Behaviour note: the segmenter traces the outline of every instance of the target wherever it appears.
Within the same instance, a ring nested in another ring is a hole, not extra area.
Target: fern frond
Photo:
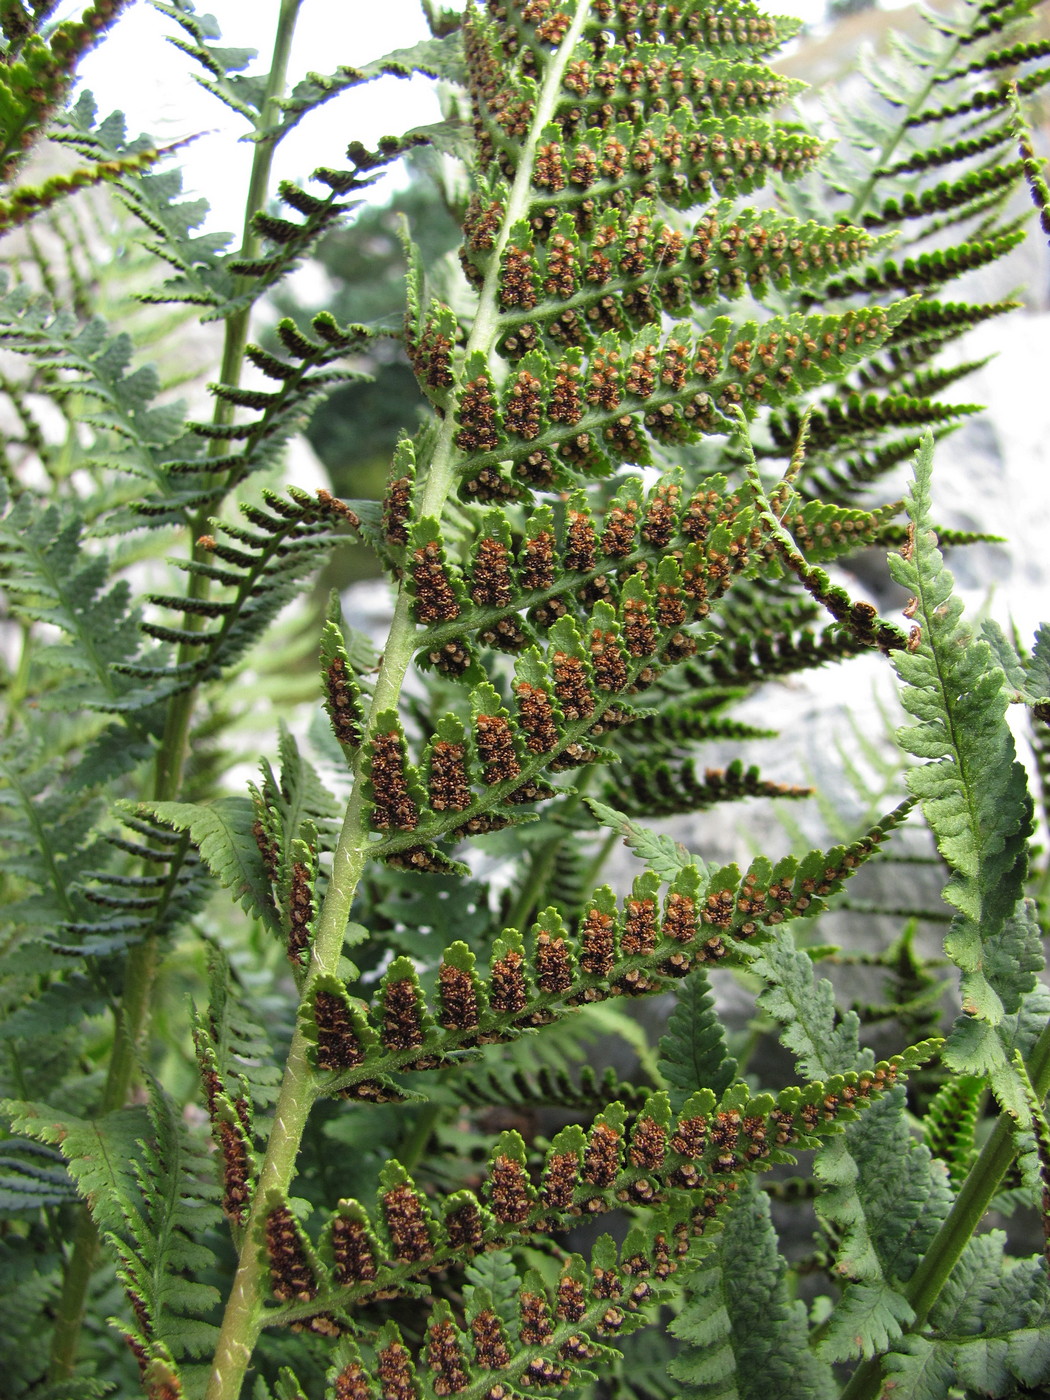
[[[700,811],[720,803],[755,797],[801,798],[812,795],[812,788],[772,782],[761,778],[757,765],[744,766],[742,760],[733,760],[725,770],[707,768],[700,779],[692,762],[676,763],[660,762],[649,764],[636,761],[625,775],[618,774],[615,782],[606,788],[604,797],[631,815],[666,816],[681,812]]]
[[[447,948],[438,970],[439,1003],[432,1011],[427,1005],[411,962],[400,958],[383,974],[378,1001],[372,1011],[352,994],[351,987],[334,978],[318,983],[308,1007],[306,1033],[315,1066],[329,1075],[325,1091],[372,1099],[391,1074],[407,1069],[433,1069],[465,1046],[518,1037],[527,1027],[546,1024],[563,1006],[599,1001],[618,994],[643,994],[663,989],[695,967],[722,961],[749,961],[772,927],[792,918],[811,917],[907,813],[906,803],[851,846],[811,852],[801,861],[789,856],[775,865],[759,857],[743,876],[734,865],[705,876],[684,854],[675,856],[661,918],[656,900],[661,881],[653,872],[640,875],[621,913],[607,890],[596,891],[580,919],[573,939],[556,909],[546,909],[531,927],[529,949],[518,931],[508,928],[493,947],[488,978],[479,976],[475,954],[462,942]],[[629,820],[591,800],[592,811],[606,811],[621,830],[638,833]]]
[[[53,947],[67,956],[90,958],[121,951],[147,937],[163,937],[170,934],[202,907],[212,890],[204,868],[187,840],[182,840],[143,815],[124,817],[124,835],[108,834],[105,841],[112,848],[143,862],[148,873],[131,875],[100,868],[83,870],[80,890],[88,912],[77,919],[62,920],[52,937]]]
[[[1044,235],[1050,240],[1050,188],[1046,176],[1046,162],[1038,159],[1032,144],[1031,135],[1023,116],[1016,94],[1012,93],[1014,112],[1014,120],[1012,124],[1012,133],[1017,140],[1024,178],[1029,188],[1032,200],[1039,212],[1040,227]]]
[[[177,563],[181,569],[231,591],[225,599],[214,594],[202,603],[192,596],[151,595],[150,602],[182,614],[184,625],[175,627],[148,621],[141,625],[145,633],[159,641],[179,644],[197,655],[174,664],[163,657],[151,664],[120,662],[115,669],[149,683],[148,695],[155,694],[151,687],[162,687],[172,693],[218,676],[242,656],[279,612],[295,596],[301,576],[314,570],[342,536],[335,531],[345,523],[355,529],[361,524],[355,512],[323,490],[314,499],[293,487],[286,498],[264,489],[265,507],[242,507],[253,528],[228,522],[214,522],[215,536],[203,536],[197,541],[200,557]],[[197,617],[215,621],[211,628],[196,625]],[[170,511],[165,505],[153,520],[162,520]]]
[[[659,1068],[668,1086],[671,1106],[677,1113],[691,1093],[707,1087],[717,1096],[723,1093],[736,1076],[736,1062],[728,1053],[723,1028],[715,1011],[707,973],[701,966],[693,970],[679,985],[675,993],[675,1008],[669,1019],[666,1032],[659,1042],[660,1057]]]
[[[907,194],[899,200],[887,200],[876,210],[862,216],[865,228],[879,228],[905,220],[918,218],[931,214],[953,211],[958,219],[965,218],[968,207],[1015,185],[1022,168],[1019,161],[972,172],[955,181],[943,181],[917,195]]]
[[[932,1155],[945,1161],[954,1185],[960,1186],[975,1157],[974,1135],[984,1084],[978,1076],[963,1075],[945,1082],[928,1107],[924,1120],[924,1139]]]
[[[477,1107],[497,1105],[530,1109],[549,1106],[594,1112],[615,1098],[632,1111],[641,1108],[651,1091],[620,1079],[611,1067],[600,1076],[587,1064],[575,1075],[567,1069],[542,1066],[533,1072],[500,1062],[484,1069],[466,1069],[456,1087],[457,1097],[466,1103]]]
[[[990,1395],[1008,1396],[1042,1388],[1050,1375],[1050,1349],[1047,1326],[1050,1304],[1045,1268],[1040,1259],[1007,1260],[1004,1254],[1005,1236],[997,1230],[972,1238],[931,1314],[930,1325],[922,1335],[909,1335],[890,1349],[884,1360],[888,1383],[908,1397],[943,1396],[955,1385]]]
[[[82,189],[114,181],[120,177],[148,169],[175,147],[171,146],[160,150],[149,149],[77,169],[69,174],[53,175],[38,186],[23,185],[16,188],[8,198],[0,199],[0,233],[23,225],[46,210],[51,209],[63,199]]]
[[[810,443],[814,452],[855,448],[889,428],[901,428],[943,423],[978,412],[981,405],[940,403],[901,394],[883,396],[849,393],[845,398],[828,400],[811,413],[809,420]],[[801,421],[796,410],[790,410],[784,423],[775,418],[771,422],[774,440],[784,452],[792,447],[797,437],[797,427]]]
[[[208,1355],[213,1347],[216,1328],[202,1319],[213,1310],[219,1295],[215,1287],[199,1280],[216,1266],[213,1253],[201,1240],[217,1219],[211,1160],[201,1146],[192,1142],[188,1131],[158,1085],[150,1083],[149,1134],[138,1142],[133,1164],[137,1193],[121,1204],[122,1222],[114,1238],[120,1265],[117,1272],[135,1316],[135,1325],[124,1332],[145,1379],[165,1366],[176,1380],[185,1359]]]
[[[386,75],[407,77],[416,72],[458,83],[463,81],[460,34],[455,31],[394,52],[363,66],[342,65],[332,74],[308,73],[278,105],[282,114],[267,138],[279,141],[304,118],[344,92]],[[388,158],[396,156],[396,149]]]
[[[838,1393],[829,1364],[809,1351],[804,1304],[789,1297],[785,1260],[779,1254],[767,1196],[750,1181],[741,1201],[729,1212],[714,1255],[689,1277],[684,1306],[669,1329],[686,1346],[670,1363],[670,1374],[686,1387],[686,1394],[710,1400],[760,1400],[773,1391],[810,1400],[829,1400]]]
[[[101,806],[81,789],[66,787],[62,781],[67,775],[60,760],[44,761],[41,738],[17,733],[0,747],[0,808],[5,812],[5,836],[22,884],[15,886],[18,898],[7,900],[7,914],[12,923],[53,929],[57,923],[86,915],[88,911],[78,888],[85,871],[100,859],[102,849],[96,829]]]
[[[140,1106],[124,1108],[89,1120],[55,1110],[44,1104],[6,1099],[0,1107],[16,1132],[59,1149],[81,1196],[91,1200],[95,1220],[101,1229],[120,1231],[125,1223],[125,1211],[137,1196],[139,1188],[134,1167],[139,1155],[138,1142],[146,1133],[148,1122],[145,1110]]]
[[[922,627],[918,649],[894,658],[904,685],[903,702],[920,724],[901,731],[898,739],[907,750],[931,761],[908,772],[908,787],[920,799],[940,850],[953,872],[943,897],[959,911],[944,942],[947,954],[961,968],[963,999],[970,1031],[961,1024],[946,1053],[950,1064],[964,1074],[997,1063],[1007,1071],[992,1028],[1031,985],[1031,973],[1007,977],[997,951],[1002,939],[1024,937],[1015,919],[1027,863],[1025,840],[1032,827],[1031,801],[1004,717],[1007,701],[1002,689],[1003,675],[987,643],[974,639],[961,619],[962,604],[952,596],[953,584],[929,527],[933,439],[927,437],[916,460],[914,492],[908,506],[915,532],[904,556],[891,557],[891,573],[915,597],[914,612]],[[982,1020],[990,1031],[976,1065],[964,1047]],[[997,1091],[1005,1093],[1007,1074],[998,1073]]]
[[[733,1181],[776,1161],[793,1160],[788,1148],[800,1148],[842,1128],[868,1099],[876,1099],[929,1052],[925,1047],[869,1070],[753,1099],[739,1083],[718,1099],[709,1089],[691,1094],[673,1120],[664,1094],[651,1095],[632,1124],[627,1123],[622,1103],[608,1106],[586,1133],[575,1124],[555,1135],[540,1170],[538,1190],[531,1183],[524,1144],[516,1132],[505,1132],[496,1140],[486,1180],[478,1191],[462,1191],[431,1205],[398,1162],[390,1163],[382,1174],[374,1220],[357,1202],[342,1202],[324,1230],[315,1255],[278,1199],[268,1204],[266,1234],[274,1308],[267,1311],[270,1322],[305,1319],[367,1299],[378,1291],[401,1291],[414,1277],[485,1249],[503,1247],[581,1209],[592,1215],[613,1208],[625,1199],[647,1204],[660,1200],[673,1219],[692,1219],[695,1234],[724,1209]]]

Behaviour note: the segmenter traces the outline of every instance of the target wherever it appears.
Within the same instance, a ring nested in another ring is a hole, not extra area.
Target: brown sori
[[[504,1225],[521,1225],[529,1218],[533,1205],[527,1174],[522,1164],[513,1158],[498,1154],[491,1163],[488,1187],[489,1203],[496,1218]]]
[[[579,1176],[580,1166],[576,1152],[552,1154],[546,1161],[541,1189],[541,1197],[544,1207],[558,1212],[567,1210],[572,1206],[575,1188]]]
[[[430,804],[435,812],[458,811],[466,810],[471,804],[472,796],[466,768],[466,750],[463,744],[438,739],[432,746],[429,762],[428,791]]]
[[[385,1221],[392,1245],[395,1259],[400,1262],[417,1262],[430,1258],[433,1248],[423,1211],[415,1192],[409,1184],[402,1183],[383,1193],[382,1202]]]
[[[595,709],[595,698],[590,689],[583,663],[578,659],[559,651],[554,654],[552,666],[555,692],[565,718],[571,722],[591,716]]]
[[[269,836],[261,820],[257,820],[253,823],[252,830],[253,837],[262,857],[267,877],[271,882],[276,880],[278,872],[278,865],[279,849],[276,841]]]
[[[634,547],[637,522],[633,502],[611,507],[606,517],[605,524],[600,543],[603,554],[615,558],[622,558],[628,555]]]
[[[569,509],[568,515],[565,547],[563,557],[563,567],[569,572],[588,572],[594,568],[597,555],[597,537],[593,521],[587,513]]]
[[[479,1022],[479,1006],[473,980],[467,972],[447,964],[442,964],[439,973],[440,1005],[440,1023],[444,1028],[458,1030],[474,1030]]]
[[[317,992],[314,999],[314,1018],[317,1031],[316,1065],[319,1070],[338,1071],[354,1067],[362,1063],[364,1059],[364,1053],[359,1042],[346,1004],[337,994],[322,989]]]
[[[558,1319],[572,1323],[580,1321],[586,1312],[586,1295],[582,1284],[570,1275],[565,1273],[559,1281],[557,1291],[556,1310]]]
[[[540,991],[548,995],[556,995],[568,990],[573,984],[570,956],[563,937],[552,938],[546,931],[541,931],[537,937],[535,964],[537,985]]]
[[[342,1369],[336,1377],[333,1388],[333,1400],[374,1400],[374,1394],[368,1374],[359,1362],[351,1362]]]
[[[696,937],[698,929],[696,906],[693,899],[688,896],[673,892],[667,898],[662,929],[664,935],[680,943],[692,942]]]
[[[383,733],[377,733],[373,736],[371,748],[372,824],[378,829],[414,830],[419,820],[419,810],[409,793],[404,771],[401,734],[396,729]]]
[[[447,566],[441,558],[440,547],[436,541],[430,541],[414,551],[411,569],[415,592],[415,610],[417,620],[423,625],[454,620],[460,613],[459,603],[451,583]]]
[[[580,382],[581,378],[581,371],[579,366],[568,361],[560,361],[554,370],[554,386],[548,406],[548,415],[551,420],[572,426],[579,422],[583,412]]]
[[[417,1400],[417,1392],[410,1353],[402,1343],[394,1341],[379,1350],[377,1370],[381,1388],[383,1400]]]
[[[590,371],[587,382],[586,399],[589,404],[606,412],[611,412],[619,406],[622,398],[620,383],[619,355],[617,351],[598,349],[591,360]]]
[[[476,251],[487,251],[492,249],[502,221],[503,207],[500,201],[493,200],[483,207],[477,194],[472,194],[464,223],[464,229],[471,248]]]
[[[314,912],[312,873],[305,863],[298,861],[292,865],[288,904],[289,929],[287,941],[287,956],[292,963],[300,966],[305,965],[309,952]]]
[[[430,1368],[436,1373],[432,1383],[435,1394],[442,1396],[459,1393],[469,1385],[469,1376],[456,1329],[448,1320],[442,1320],[435,1323],[429,1328],[427,1338],[427,1358]]]
[[[512,599],[514,589],[507,546],[502,541],[492,538],[484,538],[478,544],[474,559],[470,587],[471,600],[478,606],[506,606]]]
[[[485,452],[494,450],[499,444],[495,396],[488,376],[482,375],[465,384],[459,403],[458,418],[460,426],[455,439],[457,446],[466,451]]]
[[[243,1136],[234,1125],[222,1119],[217,1125],[223,1161],[223,1190],[222,1209],[225,1216],[238,1225],[245,1223],[251,1198],[251,1171],[249,1163],[248,1148]]]
[[[707,1142],[707,1120],[702,1116],[697,1116],[679,1120],[669,1143],[673,1151],[687,1158],[695,1160],[702,1156]]]
[[[542,423],[541,381],[527,371],[523,370],[517,373],[512,380],[504,401],[504,427],[508,433],[528,441],[538,436]]]
[[[520,1337],[523,1344],[529,1346],[541,1346],[549,1341],[553,1333],[553,1329],[547,1299],[541,1295],[526,1291],[522,1291],[519,1302],[520,1312]]]
[[[644,275],[649,267],[650,261],[648,245],[652,228],[652,220],[648,215],[635,213],[629,216],[626,222],[620,246],[620,273],[628,277],[636,277]]]
[[[648,603],[642,598],[630,597],[623,602],[623,631],[625,644],[630,655],[637,659],[653,655],[657,645],[657,632],[650,618]]]
[[[585,914],[580,931],[581,952],[580,965],[585,971],[595,976],[606,976],[612,969],[614,962],[615,921],[612,916],[597,909],[591,909]]]
[[[553,142],[541,146],[537,149],[532,176],[532,182],[535,187],[550,190],[553,194],[565,188],[565,179],[563,171],[562,148],[559,143]]]
[[[484,781],[490,785],[510,780],[519,775],[521,768],[516,753],[510,724],[505,716],[478,714],[475,723],[475,735],[478,753],[482,764]]]
[[[561,234],[554,234],[548,246],[546,272],[543,289],[550,296],[564,298],[571,297],[576,289],[577,270],[575,251],[572,240]]]
[[[626,686],[628,679],[627,667],[615,633],[596,628],[591,633],[590,644],[591,662],[597,687],[606,692],[615,692],[621,690]]]
[[[642,536],[648,543],[656,548],[663,549],[668,545],[674,532],[677,510],[681,493],[679,485],[672,483],[666,483],[654,489],[650,496],[642,529]]]
[[[476,1252],[481,1248],[484,1240],[484,1222],[476,1201],[469,1199],[446,1214],[443,1221],[444,1228],[449,1248],[459,1254]]]
[[[627,393],[643,399],[648,398],[652,393],[656,383],[657,361],[655,350],[650,346],[645,346],[634,351],[625,383],[625,388]]]
[[[680,627],[687,619],[682,588],[674,584],[659,582],[656,591],[656,619],[659,627],[664,629]]]
[[[623,1288],[621,1280],[614,1271],[596,1267],[593,1272],[591,1294],[598,1299],[615,1299],[622,1296]]]
[[[490,978],[489,999],[492,1010],[501,1015],[512,1015],[522,1012],[528,1003],[527,985],[523,968],[524,958],[519,952],[512,950],[492,963]]]
[[[361,1222],[338,1214],[332,1221],[330,1240],[333,1263],[333,1275],[338,1285],[349,1286],[361,1282],[369,1282],[375,1279],[378,1271],[375,1253],[366,1228]]]
[[[531,590],[547,590],[554,582],[555,539],[551,532],[544,530],[526,539],[522,552],[520,568],[520,580],[523,588]]]
[[[265,1235],[273,1295],[280,1301],[308,1301],[317,1295],[317,1285],[313,1271],[302,1245],[294,1218],[287,1206],[280,1206],[270,1212],[266,1220]]]
[[[403,545],[408,543],[409,536],[406,528],[411,505],[412,480],[407,476],[400,476],[389,483],[383,503],[383,514],[382,519],[384,535],[387,542],[391,544]]]
[[[360,716],[354,694],[347,680],[347,668],[343,657],[335,656],[327,668],[325,678],[325,686],[333,732],[340,743],[355,747],[359,744],[361,735]]]
[[[628,1159],[633,1167],[654,1170],[662,1166],[665,1157],[667,1140],[667,1130],[651,1118],[644,1116],[637,1120],[632,1131]]]
[[[528,250],[511,245],[506,250],[503,256],[499,290],[501,309],[508,310],[515,308],[530,310],[536,306],[538,300],[532,254]]]
[[[384,984],[382,1001],[383,1013],[381,1031],[381,1039],[386,1048],[396,1051],[414,1048],[422,1044],[425,1037],[419,1004],[419,994],[415,983],[408,977]]]
[[[483,1309],[471,1321],[471,1327],[475,1356],[479,1366],[489,1370],[502,1370],[509,1366],[512,1358],[506,1340],[502,1322],[496,1313],[490,1309]]]
[[[620,1156],[621,1136],[606,1123],[597,1123],[592,1127],[584,1154],[583,1176],[585,1181],[598,1188],[605,1189],[613,1185],[620,1170]]]
[[[656,940],[656,904],[652,898],[630,898],[626,901],[625,912],[625,923],[620,942],[620,953],[625,956],[645,955],[654,952]]]
[[[515,688],[520,726],[526,736],[525,746],[528,752],[534,754],[549,753],[557,747],[559,737],[554,718],[553,708],[549,695],[541,688],[535,687],[525,682],[519,682]]]

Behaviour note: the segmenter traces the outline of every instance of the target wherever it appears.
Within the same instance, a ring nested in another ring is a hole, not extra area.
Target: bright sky
[[[239,232],[250,164],[250,149],[236,144],[245,127],[242,119],[198,86],[193,76],[204,72],[194,61],[167,46],[166,37],[183,31],[142,0],[138,1],[80,67],[82,84],[93,92],[102,116],[115,109],[125,111],[132,136],[144,130],[163,144],[199,133],[207,133],[179,155],[188,192],[205,196],[213,208],[208,228]],[[436,120],[439,112],[431,80],[419,75],[409,80],[386,78],[340,96],[303,121],[280,146],[274,177],[304,180],[315,167],[345,165],[345,147],[353,138],[373,147],[379,137]],[[290,85],[308,71],[333,73],[341,63],[360,65],[428,36],[419,0],[303,0],[289,70]],[[260,57],[248,71],[267,71],[279,0],[198,0],[198,12],[216,15],[226,47],[257,47]],[[822,0],[775,0],[769,8],[813,20],[823,12]],[[56,13],[61,18],[80,12],[83,1],[67,0]]]

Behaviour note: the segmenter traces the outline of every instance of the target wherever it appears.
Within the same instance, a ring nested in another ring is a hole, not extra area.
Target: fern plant
[[[798,90],[766,62],[794,28],[746,3],[516,2],[431,17],[431,40],[368,66],[285,83],[297,2],[283,4],[268,76],[244,77],[246,57],[185,1],[158,5],[214,95],[249,125],[254,169],[240,246],[206,234],[176,175],[84,97],[55,120],[51,134],[104,172],[162,271],[143,296],[224,325],[212,416],[187,416],[126,334],[64,306],[58,272],[24,259],[0,299],[0,337],[26,370],[2,382],[21,431],[7,460],[0,538],[15,646],[2,755],[11,832],[3,1173],[6,1378],[20,1395],[377,1400],[552,1394],[759,1397],[1017,1395],[1050,1384],[1050,1289],[1043,1260],[977,1229],[987,1209],[1047,1208],[1050,1053],[1033,799],[1004,714],[1012,700],[1045,725],[1050,692],[1045,631],[1029,655],[990,622],[977,634],[962,618],[931,515],[932,426],[968,411],[931,397],[957,375],[932,363],[951,336],[1003,307],[935,300],[944,284],[1017,243],[1005,202],[1025,176],[1045,213],[1045,181],[1025,136],[1020,162],[990,163],[989,111],[1016,141],[1019,98],[1042,85],[1045,44],[1012,37],[1028,5],[970,4],[934,29],[889,117],[846,133],[878,157],[859,177],[827,162],[823,139],[781,111]],[[352,209],[351,197],[405,150],[430,143],[463,157],[461,277],[422,260],[408,232],[404,350],[420,388],[378,505],[280,485],[283,446],[381,330],[327,315],[278,321],[274,349],[250,341],[252,308]],[[908,712],[897,801],[866,829],[802,853],[717,867],[648,821],[748,798],[808,795],[739,762],[698,772],[700,745],[765,736],[733,710],[760,682],[868,652],[891,659]],[[946,870],[946,959],[959,973],[960,1012],[949,1026],[931,1011],[939,982],[910,925],[883,955],[898,1043],[880,1058],[815,964],[834,954],[809,922],[922,816]],[[331,550],[372,549],[393,588],[392,618],[378,653],[335,598],[316,621],[323,713],[283,731],[247,792],[231,790],[238,720],[265,684],[284,610]],[[417,70],[448,84],[449,119],[365,149],[268,201],[271,154],[284,134],[346,88]],[[827,571],[870,544],[891,549],[890,571],[912,598],[897,623]],[[788,1056],[767,1067],[719,1013],[716,993],[734,976]],[[784,1209],[812,1199],[821,1241],[810,1258],[791,1249]],[[885,471],[914,456],[914,484],[904,505],[871,499]],[[884,228],[910,218],[933,249],[905,257]],[[851,200],[837,223],[813,216],[822,179]],[[968,159],[979,167],[930,189],[925,173]],[[21,45],[17,3],[6,28],[11,66]]]

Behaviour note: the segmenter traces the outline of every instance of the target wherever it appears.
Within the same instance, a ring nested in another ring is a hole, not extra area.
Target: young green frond
[[[986,966],[986,959],[1016,913],[1027,865],[1026,838],[1032,827],[1031,802],[1004,716],[1007,704],[1002,673],[985,641],[974,639],[962,620],[962,605],[953,595],[954,580],[945,566],[929,524],[933,441],[927,436],[916,460],[914,490],[908,504],[914,531],[903,553],[889,560],[893,577],[913,594],[912,612],[921,630],[918,647],[893,659],[906,688],[901,699],[920,724],[900,731],[900,742],[928,763],[909,770],[908,785],[920,802],[952,874],[943,897],[958,910],[945,943],[947,953],[961,969],[964,1014],[996,1026],[1006,1010],[997,965]],[[993,1034],[986,1042],[981,1064],[1003,1063]],[[966,1073],[965,1027],[960,1027],[960,1052],[952,1063]]]

